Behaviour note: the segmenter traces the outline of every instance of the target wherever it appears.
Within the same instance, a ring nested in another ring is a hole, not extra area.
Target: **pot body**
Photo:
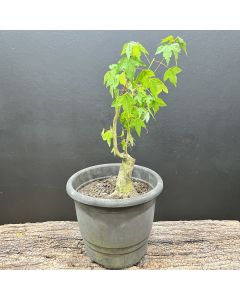
[[[68,180],[67,187],[67,192],[70,197],[74,199],[77,217],[80,229],[88,256],[94,261],[107,268],[114,269],[122,269],[136,264],[144,255],[146,251],[148,238],[151,230],[154,216],[156,197],[162,192],[163,184],[160,176],[152,170],[136,165],[133,171],[133,177],[146,182],[152,186],[152,191],[135,197],[123,199],[100,199],[86,196],[76,191],[80,186],[84,185],[90,181],[110,176],[117,176],[120,164],[105,164],[91,167],[80,171],[76,173]]]

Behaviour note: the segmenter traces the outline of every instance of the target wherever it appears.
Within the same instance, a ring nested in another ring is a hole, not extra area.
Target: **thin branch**
[[[161,64],[167,68],[169,68],[167,65],[162,62]]]
[[[155,60],[155,58],[153,58],[148,68],[149,69],[150,69],[152,65]]]
[[[149,59],[145,53],[143,53],[149,64],[150,64],[150,60]]]
[[[155,62],[159,62],[159,63],[155,70],[154,69],[154,73],[157,71],[160,66],[161,65],[165,66],[167,68],[169,67],[165,64],[163,62],[164,59],[160,60],[162,61],[157,61]]]
[[[125,155],[126,154],[128,154],[128,148],[129,140],[130,130],[127,130],[126,143]]]
[[[120,113],[120,108],[116,108],[115,111],[115,115],[113,121],[113,128],[112,126],[113,132],[113,147],[115,155],[119,157],[120,158],[124,158],[123,153],[120,152],[118,148],[117,133],[117,124]]]

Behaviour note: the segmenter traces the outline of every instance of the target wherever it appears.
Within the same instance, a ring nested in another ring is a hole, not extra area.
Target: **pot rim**
[[[77,191],[73,188],[72,182],[80,175],[88,171],[97,167],[98,168],[104,167],[112,165],[113,166],[120,166],[120,163],[111,163],[105,164],[95,165],[81,170],[73,174],[68,180],[66,186],[66,190],[68,195],[74,200],[81,203],[92,206],[104,207],[113,208],[117,208],[133,206],[145,203],[150,201],[157,197],[162,191],[163,187],[163,182],[161,177],[154,171],[148,168],[139,165],[135,165],[134,168],[144,169],[147,172],[151,173],[155,177],[157,182],[156,186],[152,188],[149,192],[136,196],[128,198],[116,199],[97,198],[88,196]],[[146,182],[149,184],[151,183]]]

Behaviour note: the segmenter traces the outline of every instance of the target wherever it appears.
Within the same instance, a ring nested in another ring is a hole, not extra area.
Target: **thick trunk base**
[[[125,198],[133,196],[137,194],[137,193],[134,187],[132,179],[132,172],[134,167],[135,161],[134,157],[133,159],[130,155],[128,156],[122,160],[122,163],[120,167],[117,179],[116,186],[115,190],[111,197],[118,198]]]

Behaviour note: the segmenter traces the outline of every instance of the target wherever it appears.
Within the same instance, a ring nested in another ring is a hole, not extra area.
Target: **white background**
[[[160,1],[108,0],[94,1],[89,0],[81,1],[25,0],[17,1],[0,1],[0,30],[7,30],[12,29],[16,30],[31,29],[83,30],[87,29],[96,30],[125,30],[129,29],[134,30],[146,29],[159,30],[195,30],[224,29],[239,30],[240,26],[238,1],[229,0],[225,1],[184,1],[178,0]],[[240,275],[239,271],[175,271],[171,270],[165,271],[71,271],[58,270],[60,271],[0,271],[0,298],[4,300],[13,299],[35,300],[56,299],[109,299],[113,300],[124,299],[186,299],[196,300],[215,299],[234,299],[239,297],[239,289]]]

